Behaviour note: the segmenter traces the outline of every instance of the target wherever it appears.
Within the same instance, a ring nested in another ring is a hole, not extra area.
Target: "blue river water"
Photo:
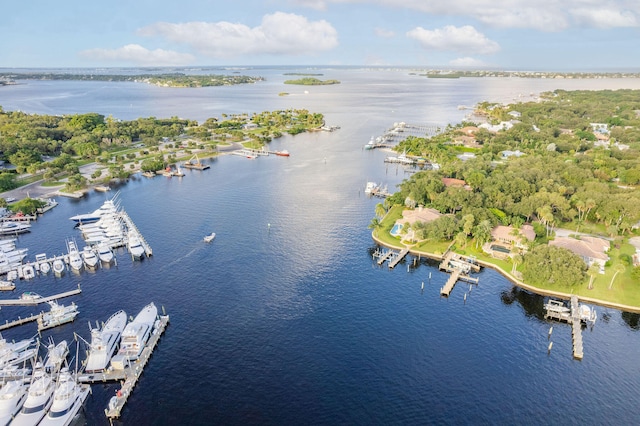
[[[118,422],[127,425],[451,424],[636,424],[640,411],[634,397],[640,389],[639,316],[601,307],[595,327],[584,330],[585,354],[583,361],[572,360],[570,326],[550,323],[542,319],[543,298],[518,289],[493,270],[482,270],[477,288],[459,284],[448,299],[439,297],[439,289],[448,277],[433,262],[409,257],[393,270],[377,266],[370,256],[375,248],[368,225],[378,201],[363,194],[366,181],[378,181],[393,189],[405,176],[402,168],[384,165],[385,152],[363,151],[363,144],[396,122],[444,125],[462,120],[465,113],[457,105],[472,105],[483,100],[509,102],[555,88],[639,88],[638,80],[426,79],[401,70],[323,69],[324,77],[340,79],[341,85],[308,88],[282,85],[285,69],[241,70],[268,78],[255,85],[198,89],[169,89],[130,83],[80,82],[32,82],[0,89],[0,104],[6,110],[58,114],[93,111],[123,119],[177,116],[202,120],[225,113],[256,112],[286,108],[304,108],[325,114],[327,124],[342,126],[338,131],[286,136],[271,143],[270,149],[289,149],[291,157],[263,157],[253,160],[231,155],[217,157],[206,172],[186,170],[185,178],[135,177],[119,187],[119,200],[153,249],[153,257],[134,263],[124,249],[117,253],[118,266],[59,277],[40,276],[29,282],[18,282],[13,298],[28,290],[47,295],[81,286],[83,293],[63,301],[77,303],[80,313],[75,322],[46,331],[41,338],[74,340],[74,333],[89,339],[89,322],[103,321],[120,308],[132,317],[151,300],[165,309],[171,320]],[[97,208],[111,193],[93,193],[80,200],[58,199],[60,205],[34,222],[31,233],[20,236],[17,245],[29,249],[29,260],[38,253],[63,254],[67,238],[82,239],[68,217]],[[118,384],[94,384],[78,424],[108,425],[103,411]],[[0,322],[38,311],[42,308],[1,307]],[[35,323],[4,331],[3,337],[17,339],[36,335]],[[213,230],[218,235],[210,245],[201,239]]]

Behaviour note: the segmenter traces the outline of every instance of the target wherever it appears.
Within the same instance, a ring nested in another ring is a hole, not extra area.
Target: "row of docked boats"
[[[63,340],[55,345],[52,340],[47,347],[47,354],[44,362],[37,362],[32,373],[25,367],[21,377],[16,371],[11,379],[6,381],[0,389],[0,424],[7,425],[27,426],[36,425],[69,425],[81,408],[90,390],[89,385],[79,383],[77,371],[73,372],[69,370],[68,366],[63,367],[69,352],[67,342]]]
[[[102,326],[91,329],[91,341],[89,347],[89,353],[84,370],[87,374],[103,371],[110,365],[114,370],[122,370],[132,362],[138,359],[156,325],[158,314],[157,306],[152,302],[142,309],[131,322],[127,323],[127,314],[121,310],[113,314]]]

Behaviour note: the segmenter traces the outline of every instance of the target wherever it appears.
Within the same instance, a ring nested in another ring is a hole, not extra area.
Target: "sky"
[[[32,0],[27,2],[5,2],[0,11],[0,67],[84,67],[296,65],[313,66],[412,66],[426,68],[451,68],[562,71],[640,71],[640,0],[241,0],[116,0],[101,2],[82,0]]]

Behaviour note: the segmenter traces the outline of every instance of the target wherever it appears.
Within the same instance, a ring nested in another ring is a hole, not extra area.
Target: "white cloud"
[[[491,54],[500,50],[499,44],[491,40],[471,26],[464,26],[460,27],[450,26],[446,26],[440,29],[430,30],[418,27],[406,33],[407,36],[416,40],[426,49],[432,50],[455,51],[464,53],[487,54]]]
[[[603,28],[628,27],[636,27],[639,23],[635,14],[629,11],[621,11],[609,9],[592,9],[580,8],[578,9],[572,9],[571,13],[576,21],[580,24],[590,27]]]
[[[486,63],[480,60],[470,57],[462,57],[449,61],[449,65],[457,67],[463,67],[461,68],[468,67],[472,68],[481,67],[486,67],[487,65]]]
[[[125,62],[143,65],[185,65],[193,62],[195,58],[189,54],[166,50],[161,49],[149,50],[137,44],[129,44],[116,49],[108,49],[98,48],[81,51],[79,55],[87,59],[112,62]]]
[[[395,36],[395,34],[393,31],[378,27],[374,29],[374,31],[375,35],[382,38],[391,38]]]
[[[559,31],[567,28],[576,23],[580,25],[601,28],[640,26],[640,2],[633,0],[510,0],[499,2],[492,0],[451,0],[445,1],[407,0],[369,0],[369,3],[374,3],[396,9],[401,8],[413,10],[437,16],[454,16],[470,18],[495,27],[504,28],[529,28],[544,31]],[[363,0],[324,0],[325,3],[363,3]]]
[[[264,16],[259,26],[251,28],[243,24],[226,22],[200,22],[174,23],[160,22],[140,29],[139,34],[145,36],[162,36],[173,42],[187,44],[202,53],[214,57],[230,57],[249,54],[296,55],[312,54],[321,51],[330,50],[338,45],[337,32],[331,24],[324,20],[310,21],[304,16],[280,12]]]

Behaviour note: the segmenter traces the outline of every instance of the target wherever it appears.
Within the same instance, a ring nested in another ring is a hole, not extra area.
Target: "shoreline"
[[[515,286],[539,295],[555,297],[568,300],[576,294],[539,288],[535,286],[526,283],[518,279],[498,266],[481,260],[476,260],[481,266],[491,268],[495,270],[510,281]],[[621,304],[586,296],[577,295],[579,300],[600,306],[612,308],[631,313],[640,313],[640,307],[636,306]],[[437,254],[409,248],[409,253],[413,255],[427,257],[436,260],[442,260],[443,256]],[[397,249],[401,250],[407,246],[394,246],[387,243],[383,242],[374,235],[374,231],[372,231],[372,238],[376,244],[392,249]]]

